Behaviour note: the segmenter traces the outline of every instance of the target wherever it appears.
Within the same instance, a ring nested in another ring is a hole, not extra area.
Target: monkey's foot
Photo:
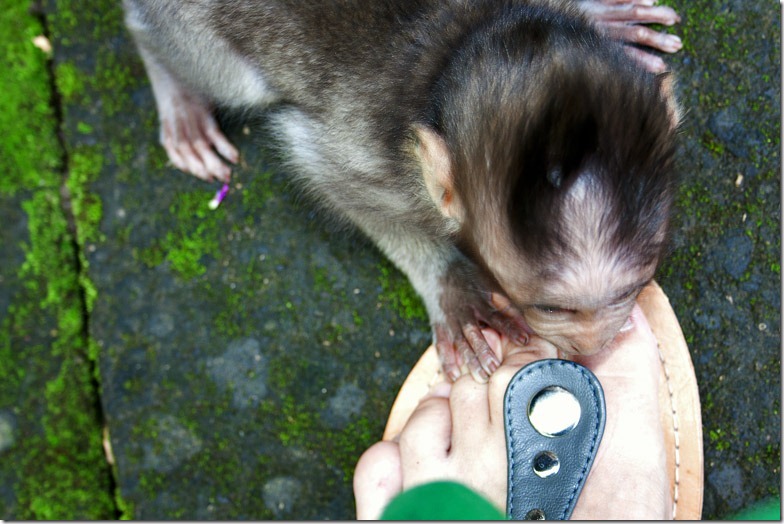
[[[453,381],[461,376],[466,369],[477,382],[485,383],[499,365],[504,355],[496,355],[482,332],[483,329],[489,328],[507,337],[519,345],[526,345],[531,332],[521,314],[512,306],[508,299],[495,293],[488,293],[486,299],[474,294],[463,293],[459,302],[446,304],[445,313],[447,317],[446,322],[434,324],[435,345],[445,374]],[[470,296],[476,299],[471,302]]]
[[[634,46],[644,46],[652,49],[673,54],[682,48],[682,42],[678,36],[654,30],[641,24],[660,24],[668,27],[680,22],[680,17],[671,7],[655,5],[658,0],[582,0],[577,4],[598,27],[613,38],[632,45],[625,45],[626,52],[651,72],[657,73],[665,71],[668,67],[660,57]]]
[[[160,139],[173,165],[181,170],[192,174],[206,181],[217,179],[225,183],[229,181],[231,169],[223,160],[236,163],[239,157],[237,150],[221,131],[207,103],[199,97],[178,89],[174,89],[167,93],[166,101],[159,101],[159,112],[161,123],[161,134]]]

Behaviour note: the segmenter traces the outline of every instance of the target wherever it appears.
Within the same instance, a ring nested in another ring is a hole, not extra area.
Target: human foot
[[[378,518],[389,500],[402,490],[433,480],[456,480],[483,494],[500,508],[505,508],[507,468],[502,404],[507,384],[517,371],[529,362],[557,356],[556,348],[535,336],[526,347],[513,346],[501,340],[490,330],[486,330],[485,337],[497,353],[507,352],[501,365],[484,385],[465,375],[452,384],[442,382],[435,385],[415,410],[397,440],[377,443],[364,453],[357,466],[354,482],[358,518]],[[659,365],[656,341],[639,307],[635,307],[632,317],[632,329],[622,333],[608,349],[597,355],[581,358],[579,362],[590,368],[601,381],[607,401],[607,427],[594,465],[573,514],[573,518],[665,518],[670,516],[671,503],[657,393]]]

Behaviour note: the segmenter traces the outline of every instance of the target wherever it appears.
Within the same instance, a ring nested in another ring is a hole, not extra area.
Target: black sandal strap
[[[604,395],[598,379],[586,368],[570,361],[555,359],[535,361],[521,369],[510,382],[505,393],[504,410],[508,466],[507,516],[512,519],[565,520],[570,517],[592,465],[603,434],[606,418]]]

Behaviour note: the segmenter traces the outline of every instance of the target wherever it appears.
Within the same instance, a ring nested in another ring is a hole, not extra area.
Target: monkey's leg
[[[613,38],[625,42],[649,47],[653,49],[673,54],[682,48],[682,43],[679,37],[671,34],[658,32],[641,24],[658,24],[670,26],[680,22],[680,17],[671,7],[655,5],[658,0],[581,0],[576,3],[596,24],[600,28]],[[659,57],[633,46],[625,46],[627,53],[652,72],[662,72],[667,69],[664,61]]]
[[[221,131],[212,113],[210,106],[203,97],[188,90],[142,45],[138,45],[142,57],[152,86],[161,125],[160,140],[174,166],[207,181],[211,181],[216,178],[224,182],[228,182],[231,171],[223,159],[236,163],[239,157],[238,152]]]

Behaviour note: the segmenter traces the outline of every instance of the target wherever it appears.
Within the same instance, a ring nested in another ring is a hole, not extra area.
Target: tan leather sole
[[[639,296],[638,301],[658,341],[661,363],[659,395],[661,418],[667,450],[667,463],[673,495],[673,517],[679,520],[697,520],[701,518],[704,485],[703,470],[702,428],[699,393],[691,359],[682,331],[667,297],[657,283],[653,282]],[[391,409],[383,438],[390,441],[400,432],[421,398],[426,395],[432,385],[445,379],[434,347],[430,346],[414,367],[403,384]]]

